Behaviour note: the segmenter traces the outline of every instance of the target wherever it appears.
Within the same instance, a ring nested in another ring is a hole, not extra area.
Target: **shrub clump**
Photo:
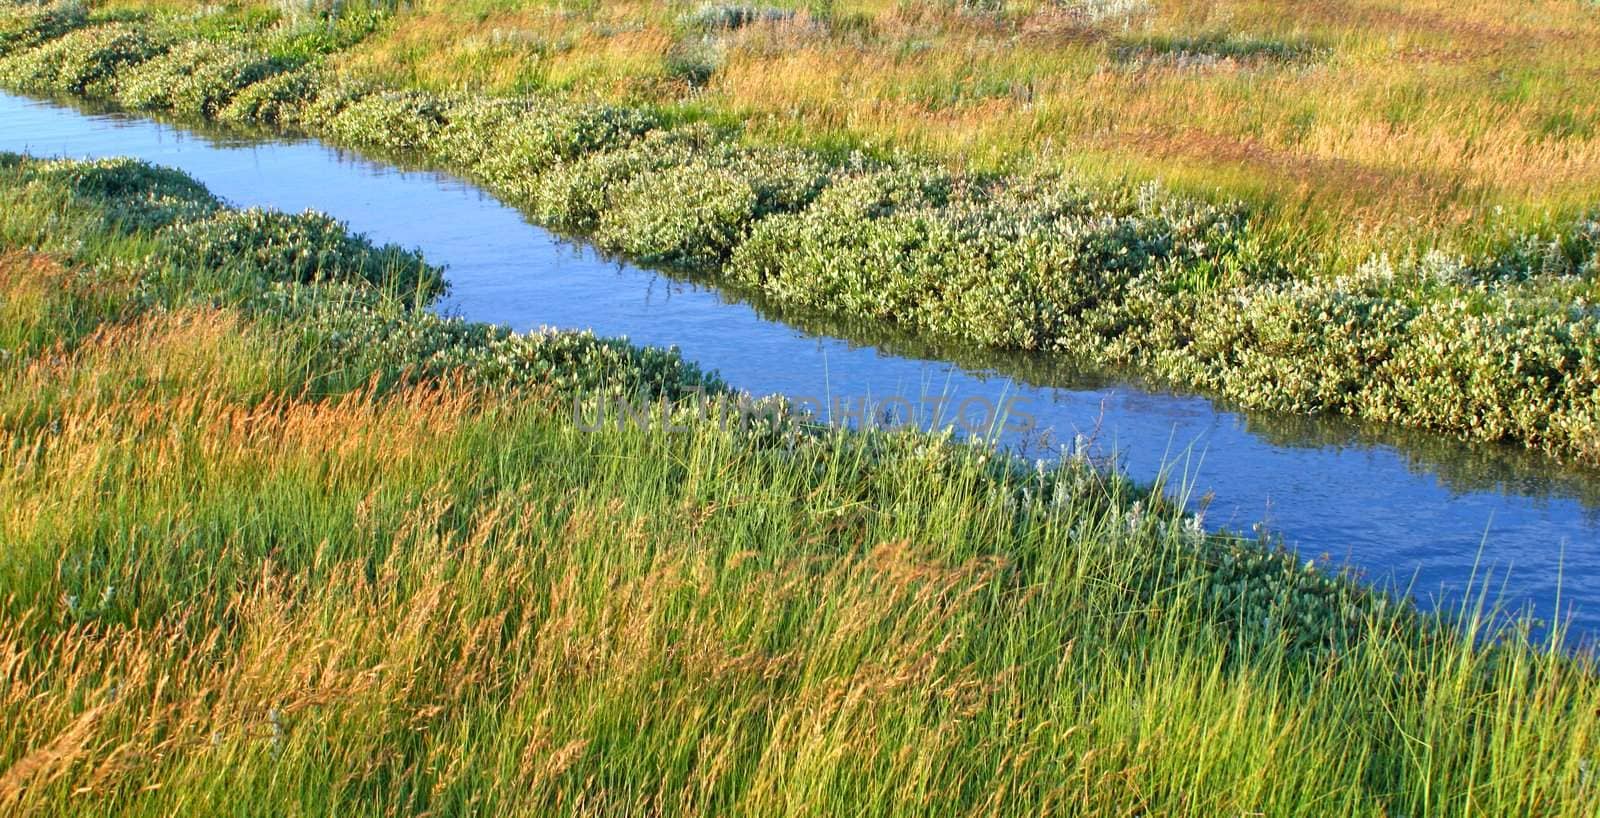
[[[323,82],[316,70],[303,67],[274,75],[241,89],[217,115],[219,120],[243,124],[257,124],[285,128],[305,125],[304,113],[317,98]]]
[[[743,5],[711,4],[701,7],[688,17],[689,26],[705,31],[728,31],[759,23],[777,23],[792,19],[795,15],[795,11],[773,7],[763,7]]]
[[[116,83],[124,70],[163,53],[167,47],[164,41],[146,32],[144,28],[125,24],[112,24],[73,31],[32,50],[19,53],[0,61],[0,81],[23,92],[40,93],[60,92],[100,98],[114,97]]]
[[[696,392],[712,394],[726,391],[726,386],[715,376],[684,360],[675,349],[635,347],[622,340],[598,338],[591,333],[550,330],[520,333],[498,326],[442,316],[429,311],[399,309],[395,302],[328,291],[317,292],[278,287],[267,294],[258,306],[260,313],[301,332],[312,354],[333,360],[357,372],[372,373],[385,380],[464,377],[476,385],[502,389],[539,388],[561,395],[606,396],[663,395],[672,401]]]
[[[899,324],[908,328],[987,345],[1027,349],[1051,349],[1086,315],[1137,287],[1167,287],[1187,272],[1225,256],[1244,222],[1237,209],[1182,202],[1147,191],[1138,196],[1106,197],[1043,180],[1004,183],[953,177],[941,171],[906,167],[874,171],[834,184],[807,211],[760,222],[749,241],[735,252],[729,271],[733,278],[758,286],[779,301],[799,308]]]
[[[726,146],[705,155],[652,172],[641,173],[619,185],[596,224],[595,241],[604,248],[628,254],[647,262],[712,268],[722,263],[759,220],[775,214],[793,212],[810,203],[826,186],[831,169],[813,156],[795,151],[742,149]]]
[[[169,261],[201,270],[217,270],[264,282],[365,282],[404,297],[412,297],[426,304],[445,290],[442,269],[426,264],[419,253],[392,246],[375,247],[363,237],[351,234],[343,224],[323,214],[312,212],[294,215],[259,209],[238,210],[222,209],[207,218],[171,223],[158,234]]]
[[[474,170],[486,182],[515,201],[526,202],[535,197],[542,176],[559,163],[571,162],[589,154],[615,150],[632,143],[659,127],[659,120],[648,112],[610,106],[586,106],[540,100],[495,131],[497,137]]]
[[[152,166],[136,160],[119,158],[92,161],[28,160],[18,157],[25,179],[36,184],[63,191],[78,202],[92,205],[105,227],[123,232],[152,231],[183,220],[209,216],[220,207],[220,202],[192,178],[178,171]]]
[[[213,118],[244,88],[282,71],[282,64],[261,54],[228,46],[200,42],[181,44],[170,51],[128,71],[118,88],[118,102],[132,109],[170,110],[187,116]]]
[[[314,97],[308,101],[300,113],[300,121],[313,129],[320,129],[333,121],[348,108],[375,93],[375,89],[365,83],[337,78],[331,75],[324,75]]]
[[[1581,278],[1512,271],[1511,261],[1446,259],[1435,254],[1396,265],[1380,260],[1366,266],[1361,274],[1332,282],[1279,281],[1171,297],[1140,294],[1112,312],[1124,335],[1103,348],[1113,357],[1146,366],[1166,376],[1216,391],[1244,405],[1296,413],[1328,411],[1445,431],[1481,440],[1512,440],[1593,462],[1600,458],[1600,316],[1592,306],[1592,284]]]
[[[562,229],[588,232],[595,228],[602,213],[610,208],[612,195],[624,185],[640,175],[658,172],[690,162],[709,144],[711,132],[703,127],[649,132],[636,143],[614,150],[600,151],[568,161],[547,165],[547,172],[532,179],[533,188],[527,204],[537,219]]]
[[[390,92],[386,91],[363,96],[352,96],[327,119],[320,122],[321,129],[335,140],[348,144],[358,145],[393,154],[415,153],[431,144],[446,122],[447,103],[431,95],[420,92]]]
[[[535,101],[525,98],[494,98],[471,97],[451,101],[444,117],[444,123],[436,132],[426,148],[429,153],[452,167],[471,172],[478,171],[480,164],[493,155],[507,129],[525,117],[532,116],[540,109]]]
[[[50,40],[87,25],[89,21],[88,11],[82,2],[60,2],[36,8],[14,8],[8,11],[0,10],[0,56],[36,47]]]

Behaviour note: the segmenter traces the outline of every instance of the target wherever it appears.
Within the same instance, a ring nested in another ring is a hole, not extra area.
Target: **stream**
[[[1206,527],[1247,532],[1264,524],[1300,554],[1350,568],[1372,583],[1411,590],[1424,604],[1456,604],[1488,578],[1491,598],[1546,619],[1570,618],[1573,639],[1591,642],[1600,634],[1600,474],[1570,469],[1516,447],[1465,443],[1433,434],[1331,418],[1244,412],[1212,400],[1113,375],[1084,373],[1047,358],[940,347],[889,333],[782,316],[751,299],[696,281],[618,261],[538,227],[476,186],[448,174],[397,168],[302,138],[271,139],[195,131],[123,113],[101,112],[0,93],[0,150],[72,158],[129,156],[184,170],[234,206],[324,211],[376,240],[420,249],[431,262],[446,266],[451,291],[439,310],[523,330],[543,326],[587,330],[644,345],[671,346],[741,390],[813,398],[826,409],[901,397],[918,406],[1011,406],[1014,427],[1031,415],[1038,429],[1007,442],[1038,457],[1083,439],[1136,480],[1151,481],[1163,474],[1205,512]]]

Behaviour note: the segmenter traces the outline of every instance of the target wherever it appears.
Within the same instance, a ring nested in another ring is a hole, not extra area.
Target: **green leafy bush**
[[[199,42],[181,44],[172,50],[127,71],[118,88],[118,101],[131,109],[170,110],[186,116],[213,118],[244,88],[278,73],[283,67],[277,61],[246,49]]]
[[[634,177],[621,187],[612,206],[599,216],[594,238],[601,247],[630,254],[646,262],[698,264],[714,263],[741,239],[756,210],[756,194],[739,174],[713,165],[696,162]]]
[[[1037,181],[1008,184],[952,177],[940,171],[898,168],[871,172],[834,184],[805,212],[760,222],[750,241],[735,252],[729,271],[734,278],[759,286],[778,301],[809,310],[889,322],[936,334],[990,345],[1035,349],[1051,348],[1083,315],[1122,299],[1132,286],[1161,287],[1178,272],[1223,255],[1242,222],[1238,211],[1189,204],[1153,195],[1101,199],[1070,187]]]
[[[605,248],[626,253],[645,261],[703,267],[719,265],[748,235],[756,221],[778,213],[793,212],[809,203],[826,185],[830,169],[814,157],[798,152],[725,148],[708,157],[700,157],[632,177],[619,188],[596,224],[595,241]]]
[[[1140,296],[1117,310],[1125,338],[1102,348],[1182,382],[1202,385],[1244,405],[1294,413],[1329,411],[1447,431],[1482,440],[1512,440],[1586,460],[1596,457],[1600,356],[1595,339],[1599,317],[1583,295],[1565,292],[1567,278],[1542,276],[1524,270],[1501,279],[1480,279],[1473,266],[1457,260],[1425,257],[1399,267],[1376,262],[1363,277],[1327,283],[1274,282],[1176,300]]]
[[[301,121],[318,129],[333,121],[348,108],[376,92],[373,87],[363,82],[341,79],[328,75],[323,75],[316,94],[307,104],[300,114]]]
[[[548,166],[546,172],[533,178],[534,185],[528,205],[538,220],[564,229],[588,231],[595,227],[602,213],[611,208],[611,196],[636,177],[683,165],[693,160],[699,151],[705,148],[710,135],[704,128],[651,132],[635,144],[620,149],[593,153],[570,161]]]
[[[445,317],[426,311],[398,309],[395,302],[335,292],[276,287],[264,295],[256,309],[300,335],[309,353],[342,364],[365,379],[375,375],[386,380],[463,376],[478,385],[504,389],[536,388],[553,390],[557,395],[611,396],[664,395],[673,400],[696,391],[718,393],[727,389],[716,377],[683,360],[677,350],[635,347],[619,340],[596,338],[592,333],[546,330],[519,334],[499,326]]]
[[[500,99],[496,98],[470,97],[452,101],[444,117],[445,121],[426,148],[428,152],[451,167],[476,172],[481,164],[494,153],[506,130],[521,119],[533,115],[538,103],[526,98]]]
[[[244,124],[258,124],[277,127],[292,127],[304,125],[304,113],[317,98],[322,82],[320,75],[314,69],[301,68],[274,75],[241,89],[218,115],[219,120]]]
[[[446,103],[431,95],[420,92],[381,92],[349,99],[329,118],[321,122],[321,131],[338,141],[391,153],[414,153],[429,145],[445,124]]]
[[[794,11],[775,7],[719,4],[708,4],[697,9],[688,19],[688,23],[695,28],[707,31],[719,31],[739,29],[757,23],[774,23],[792,19],[795,15]]]
[[[342,224],[325,215],[313,212],[293,215],[258,209],[241,210],[223,209],[204,219],[180,221],[166,227],[159,234],[167,257],[175,263],[199,269],[225,271],[250,280],[269,282],[366,282],[403,297],[428,302],[445,290],[442,270],[424,263],[419,253],[392,246],[374,247],[363,237],[352,235]]]
[[[0,11],[0,56],[36,47],[45,42],[88,24],[89,18],[85,5],[80,2],[62,2],[38,7],[23,7]]]
[[[152,231],[182,220],[207,217],[221,205],[205,188],[183,173],[130,159],[116,158],[96,161],[21,161],[24,178],[39,185],[63,191],[77,201],[90,204],[106,228],[122,231]]]
[[[122,72],[165,51],[167,46],[162,39],[150,34],[142,27],[125,24],[112,24],[76,30],[30,51],[16,53],[0,62],[0,82],[22,91],[38,93],[61,92],[97,97],[111,97]]]
[[[487,182],[517,201],[525,202],[535,196],[542,176],[559,163],[572,162],[590,154],[617,149],[633,142],[656,128],[659,123],[655,116],[639,111],[608,106],[584,106],[540,100],[496,132],[498,138],[482,154],[484,159],[475,169]]]
[[[1593,310],[1506,300],[1490,313],[1469,315],[1447,301],[1430,304],[1408,324],[1404,343],[1396,344],[1392,355],[1382,362],[1356,400],[1355,410],[1377,419],[1407,418],[1412,422],[1443,429],[1470,429],[1483,438],[1527,440],[1592,456],[1600,451],[1600,440],[1594,434],[1600,423],[1600,319]]]

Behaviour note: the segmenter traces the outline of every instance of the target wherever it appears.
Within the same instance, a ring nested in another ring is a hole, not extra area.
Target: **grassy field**
[[[1046,468],[911,432],[859,434],[808,428],[579,431],[570,412],[573,389],[645,396],[723,387],[674,357],[572,334],[515,335],[417,310],[439,289],[438,274],[413,254],[369,245],[318,216],[229,211],[183,176],[120,160],[87,164],[0,158],[0,670],[0,810],[28,815],[317,814],[950,814],[1593,815],[1600,807],[1600,680],[1591,664],[1486,627],[1489,612],[1468,608],[1449,626],[1257,543],[1206,535],[1171,505],[1076,460]]]
[[[0,813],[33,815],[326,814],[1014,815],[1019,814],[1600,815],[1600,673],[1482,603],[1434,616],[1252,540],[1207,534],[1173,502],[1075,459],[1039,464],[916,432],[846,433],[799,424],[737,429],[691,420],[687,432],[574,424],[573,395],[678,399],[729,388],[674,354],[572,333],[517,334],[421,310],[445,289],[439,270],[403,248],[376,247],[322,216],[231,210],[183,175],[121,160],[75,164],[0,154]],[[1159,129],[1162,115],[1230,134],[1249,106],[1297,96],[1318,107],[1307,128],[1354,164],[1383,162],[1328,134],[1372,113],[1386,48],[1429,48],[1440,71],[1523,65],[1530,94],[1497,124],[1527,127],[1542,88],[1571,88],[1561,109],[1585,116],[1582,47],[1528,32],[1585,30],[1584,7],[1528,3],[1495,18],[1488,7],[1295,5],[1310,22],[1259,7],[830,5],[784,14],[658,5],[431,5],[322,14],[297,4],[116,3],[25,5],[0,13],[0,87],[98,98],[157,113],[311,131],[336,143],[457,168],[544,221],[639,258],[700,271],[816,314],[890,322],[980,346],[1087,350],[1264,406],[1329,409],[1594,459],[1600,426],[1600,226],[1577,215],[1578,187],[1528,182],[1537,152],[1409,156],[1468,178],[1414,199],[1377,176],[1280,183],[1255,154],[1147,152],[1106,139],[1101,167],[1067,122],[1098,105],[1070,92],[1075,59],[1106,89],[1149,92],[1149,112],[1105,127]],[[1446,146],[1457,86],[1418,77],[1388,68],[1430,90],[1396,121]],[[1544,163],[1537,172],[1580,174],[1589,134],[1575,124],[1555,138],[1576,164]],[[1003,64],[1032,78],[999,96],[962,84]],[[1049,103],[1058,112],[1059,140],[1028,143],[1026,122]],[[1231,89],[1240,107],[1188,114],[1167,108]],[[1396,251],[1389,261],[1331,249],[1343,236]],[[1169,177],[1176,191],[1125,185],[1122,172]],[[915,148],[921,157],[852,152],[869,141]],[[514,98],[447,90],[479,77]],[[953,55],[984,47],[992,58],[971,72]],[[1499,202],[1505,225],[1470,226]]]
[[[1283,227],[1358,261],[1374,249],[1474,236],[1498,221],[1530,226],[1593,209],[1600,175],[1600,58],[1591,46],[1600,36],[1600,12],[1583,0],[1517,2],[1411,0],[831,0],[758,4],[568,0],[422,0],[407,5],[383,31],[339,59],[340,66],[358,74],[434,91],[535,92],[658,108],[740,123],[756,139],[789,144],[907,148],[970,166],[1008,170],[1067,169],[1101,182],[1158,178],[1184,191],[1239,197],[1270,208]],[[202,4],[113,0],[122,7],[194,8]]]

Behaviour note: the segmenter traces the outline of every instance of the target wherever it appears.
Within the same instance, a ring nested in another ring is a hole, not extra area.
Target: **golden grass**
[[[626,431],[578,433],[562,401],[475,391],[444,381],[316,398],[292,342],[227,307],[156,308],[110,320],[76,340],[0,366],[0,575],[9,581],[0,604],[0,811],[7,815],[227,813],[456,814],[1242,814],[1468,814],[1486,809],[1550,815],[1592,813],[1597,689],[1591,667],[1515,643],[1497,651],[1421,638],[1413,620],[1376,615],[1350,651],[1301,660],[1270,646],[1244,648],[1246,623],[1225,624],[1203,592],[1211,577],[1173,567],[1191,555],[1179,520],[1133,512],[1119,482],[1092,483],[1046,512],[1009,507],[984,476],[910,450],[872,465],[847,446],[765,450],[709,429],[693,437]],[[69,268],[16,252],[0,257],[0,298],[36,291]]]
[[[773,654],[733,635],[717,617],[727,601],[685,618],[681,598],[712,598],[718,567],[695,542],[658,540],[661,529],[617,500],[599,504],[575,493],[553,509],[542,497],[505,496],[477,515],[467,538],[440,535],[452,503],[432,490],[414,501],[398,529],[358,512],[370,536],[404,544],[377,567],[360,557],[326,564],[316,579],[283,571],[270,557],[242,584],[201,590],[151,623],[58,625],[45,644],[36,641],[39,626],[82,604],[61,592],[59,609],[0,623],[1,710],[10,722],[0,801],[8,809],[46,808],[60,797],[98,796],[179,783],[192,772],[264,763],[285,751],[287,723],[312,743],[322,730],[452,731],[452,716],[482,689],[506,697],[503,742],[520,747],[514,770],[532,803],[546,797],[590,743],[575,735],[591,708],[620,699],[643,706],[663,667],[680,666],[687,688],[651,708],[697,707],[702,686],[753,692],[739,712],[785,709],[774,742],[792,744],[800,764],[839,765],[844,731],[867,730],[891,701],[917,690],[969,709],[996,690],[997,680],[934,671],[951,642],[936,627],[958,619],[1005,565],[990,557],[947,568],[920,557],[907,542],[886,544],[818,570],[811,559],[753,569],[740,605],[755,613],[832,597],[835,619],[818,622],[807,652],[824,656],[874,632],[884,635],[884,649],[851,675],[830,679],[789,702],[758,690],[804,671],[805,657],[795,651]],[[356,486],[378,487],[439,466],[479,396],[448,385],[409,388],[380,398],[363,390],[329,402],[274,397],[252,403],[224,386],[248,357],[272,354],[228,311],[195,308],[98,330],[70,353],[45,356],[8,376],[4,417],[27,417],[14,396],[59,392],[46,456],[7,469],[7,539],[29,541],[61,519],[96,520],[107,496],[188,498],[160,513],[184,516],[214,490],[253,491],[281,476],[311,475],[330,496]],[[747,771],[733,765],[737,736],[719,748],[710,734],[701,750],[712,761],[695,779],[705,794]],[[476,588],[493,588],[493,597],[548,601],[510,630],[504,614],[475,609]],[[393,775],[393,758],[342,760],[351,787]],[[458,758],[449,740],[412,762],[433,769],[445,789]],[[751,798],[785,798],[784,779],[800,771],[775,764]],[[37,450],[30,432],[0,434],[0,451]],[[607,544],[654,559],[586,560]],[[60,269],[9,256],[7,281],[23,279],[17,269]],[[579,711],[556,718],[549,702],[574,699]],[[554,540],[534,532],[556,516],[565,517]],[[201,802],[227,794],[194,792]]]
[[[1182,188],[1273,203],[1290,223],[1312,214],[1351,238],[1434,239],[1481,224],[1499,206],[1528,221],[1593,207],[1600,170],[1599,15],[1574,0],[1542,0],[1514,5],[1403,0],[1164,0],[1143,13],[1092,24],[1051,2],[1010,2],[1000,15],[961,12],[954,3],[840,1],[826,17],[799,16],[717,35],[687,30],[683,21],[694,5],[610,1],[587,6],[530,0],[523,2],[422,2],[345,58],[349,69],[438,89],[553,89],[584,98],[690,106],[744,121],[756,139],[903,147],[981,166],[1062,166],[1098,179],[1159,178]],[[1119,43],[1203,35],[1310,43],[1319,50],[1302,64],[1232,59],[1117,64]],[[705,89],[674,79],[668,65],[684,51],[711,54],[718,67]]]
[[[58,323],[77,323],[85,317],[70,315],[73,305],[93,305],[114,311],[126,302],[135,285],[134,278],[125,271],[110,270],[91,273],[83,270],[64,267],[49,257],[7,250],[0,252],[0,348],[11,354],[27,354],[35,346],[60,342],[67,339],[45,337],[62,329]]]

